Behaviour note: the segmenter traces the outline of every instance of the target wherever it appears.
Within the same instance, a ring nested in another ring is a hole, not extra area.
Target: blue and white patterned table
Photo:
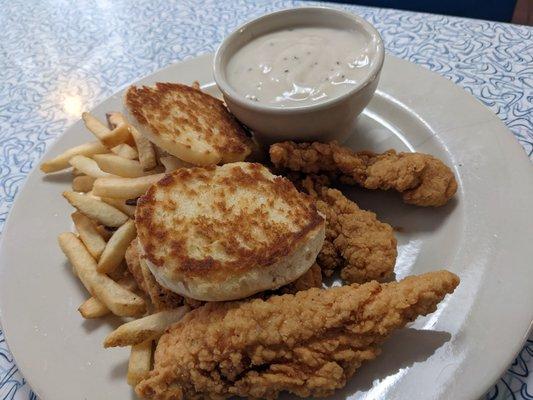
[[[274,10],[311,3],[287,0],[226,1],[160,0],[151,1],[97,0],[80,2],[63,0],[13,0],[0,3],[0,230],[18,190],[30,170],[42,156],[48,146],[70,123],[79,118],[81,110],[88,109],[127,84],[168,64],[214,50],[223,37],[237,25],[249,19]],[[430,69],[446,77],[470,92],[500,117],[524,148],[529,157],[533,160],[533,29],[522,26],[391,10],[351,6],[343,6],[367,19],[379,29],[390,53]],[[532,336],[504,376],[487,394],[486,399],[533,399],[533,338]],[[37,399],[18,371],[0,331],[0,400]]]

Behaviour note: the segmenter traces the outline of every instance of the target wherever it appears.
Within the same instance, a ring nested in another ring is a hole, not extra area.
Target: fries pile
[[[121,317],[132,317],[137,319],[126,322],[108,336],[104,342],[104,347],[131,346],[127,380],[132,387],[145,377],[152,367],[152,355],[155,344],[167,327],[180,320],[189,309],[185,306],[152,314],[150,302],[142,296],[133,277],[126,269],[124,258],[127,248],[136,236],[134,217],[137,199],[146,192],[149,186],[161,179],[165,174],[186,164],[156,147],[129,124],[121,113],[114,112],[107,114],[107,126],[88,112],[82,115],[86,128],[98,139],[70,149],[58,156],[42,163],[41,170],[47,174],[73,168],[72,191],[63,192],[63,196],[76,210],[71,216],[77,233],[61,233],[58,239],[60,247],[72,265],[74,273],[86,288],[90,296],[78,309],[83,318],[89,319],[98,318],[111,314]]]

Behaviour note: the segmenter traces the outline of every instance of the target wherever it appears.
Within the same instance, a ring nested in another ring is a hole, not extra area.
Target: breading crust
[[[457,183],[452,170],[441,161],[431,155],[419,153],[398,153],[394,150],[390,150],[381,154],[377,154],[369,151],[355,152],[334,142],[330,143],[305,143],[284,142],[275,144],[270,147],[271,160],[276,167],[307,173],[330,173],[338,176],[342,182],[359,185],[367,189],[395,190],[401,193],[405,203],[421,206],[441,206],[447,203],[457,191]]]
[[[393,330],[400,328],[418,316],[433,312],[447,293],[451,293],[459,283],[458,276],[446,271],[437,271],[407,278],[400,282],[380,284],[375,281],[361,285],[356,284],[323,290],[312,289],[292,295],[275,296],[265,301],[259,299],[242,302],[210,303],[189,313],[161,337],[155,355],[155,369],[135,389],[140,398],[158,400],[204,399],[220,400],[236,395],[244,397],[274,399],[284,390],[303,397],[312,396],[327,396],[345,385],[347,380],[363,362],[375,358],[380,352],[380,345]]]

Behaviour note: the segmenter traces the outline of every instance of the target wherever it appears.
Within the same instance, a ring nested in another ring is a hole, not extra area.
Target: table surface
[[[194,1],[190,0],[156,1],[96,0],[79,2],[60,0],[26,1],[0,1],[0,230],[19,189],[26,176],[41,158],[51,142],[79,117],[82,111],[90,108],[129,83],[172,63],[214,50],[227,33],[245,21],[274,10],[316,3],[281,0]],[[382,35],[389,53],[423,66],[442,75],[468,91],[489,108],[505,123],[529,156],[533,160],[533,28],[492,22],[374,8],[330,4],[359,14],[376,26]],[[533,334],[505,374],[486,395],[486,399],[533,399]],[[0,330],[0,399],[28,400],[36,398],[18,371]]]

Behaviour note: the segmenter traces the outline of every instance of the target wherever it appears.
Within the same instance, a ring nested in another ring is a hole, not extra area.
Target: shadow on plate
[[[429,358],[442,346],[451,339],[451,333],[439,331],[419,330],[406,328],[396,332],[386,341],[382,347],[382,352],[376,359],[363,364],[348,381],[345,387],[337,391],[330,398],[336,400],[347,399],[353,396],[356,398],[365,398],[363,392],[370,390],[374,385],[379,385],[382,380],[397,373],[401,370],[409,367],[418,362],[424,362]],[[294,396],[286,394],[280,396],[280,400],[295,400]]]
[[[441,207],[419,207],[403,203],[401,194],[393,191],[368,190],[350,186],[340,186],[339,189],[349,198],[358,204],[360,208],[372,211],[376,213],[379,220],[388,223],[396,229],[403,233],[409,234],[411,233],[432,232],[438,229],[457,207],[458,203],[457,197],[452,198],[447,204]]]
[[[114,365],[110,370],[110,375],[112,379],[117,379],[123,382],[124,381],[127,374],[129,360],[126,358],[127,359],[121,361],[117,364]]]
[[[323,283],[322,287],[324,288],[339,287],[345,285],[349,285],[349,282],[343,282],[342,277],[341,279],[340,269],[336,269],[330,277],[323,276],[322,279]],[[385,283],[397,281],[396,274],[394,270],[391,275],[384,279],[377,280],[382,283]]]
[[[70,186],[73,179],[72,170],[68,170],[66,171],[49,174],[43,175],[42,180],[47,183],[69,184],[68,185]]]
[[[382,353],[376,359],[365,364],[357,371],[344,388],[337,393],[339,399],[344,399],[359,391],[366,391],[372,388],[375,381],[380,381],[387,377],[395,374],[401,370],[409,367],[418,362],[424,362],[429,358],[442,346],[451,339],[451,334],[447,332],[424,330],[419,330],[410,328],[406,328],[398,331],[387,340],[382,347]]]
[[[112,314],[110,314],[104,317],[92,319],[83,319],[82,325],[88,335],[93,331],[99,328],[103,325],[107,325],[113,330],[117,329],[120,325],[124,324],[126,321]],[[102,343],[104,339],[102,336]]]
[[[109,374],[112,380],[117,380],[122,385],[127,385],[126,377],[127,375],[129,359],[127,358],[113,366],[110,371]],[[139,400],[139,397],[135,394],[134,387],[130,387],[130,396],[126,398],[133,400]]]
[[[114,329],[118,328],[122,324],[126,321],[121,319],[121,318],[111,314],[105,317],[93,319],[83,319],[80,313],[79,317],[82,321],[82,325],[86,332],[90,333],[98,328],[103,325],[107,325]],[[64,270],[65,272],[73,282],[73,285],[77,286],[80,292],[83,293],[88,299],[90,295],[85,288],[79,279],[73,274],[71,265],[66,260],[63,264]]]

